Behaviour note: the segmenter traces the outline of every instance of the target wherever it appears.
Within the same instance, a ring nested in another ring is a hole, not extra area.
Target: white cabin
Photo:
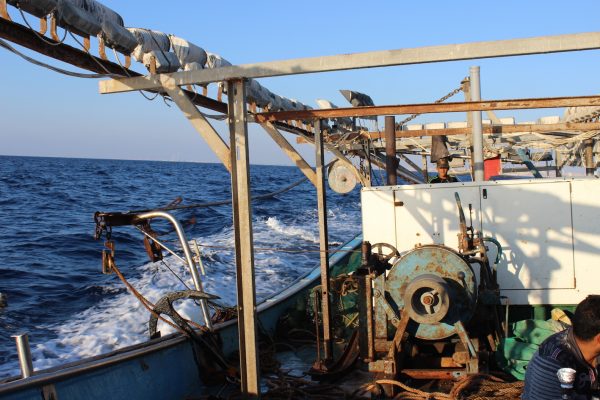
[[[507,296],[511,304],[576,304],[588,295],[600,293],[600,178],[576,178],[537,179],[391,186],[363,188],[361,195],[364,240],[373,244],[383,242],[394,245],[401,253],[421,244],[443,244],[454,249],[458,249],[459,217],[455,193],[459,193],[468,226],[470,203],[473,228],[499,241],[504,252],[498,266],[498,279],[502,296]],[[490,261],[495,258],[495,248],[491,246]]]

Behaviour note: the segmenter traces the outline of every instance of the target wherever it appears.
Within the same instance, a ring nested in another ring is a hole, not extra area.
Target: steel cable
[[[34,59],[20,52],[13,47],[1,38],[0,41],[0,47],[4,48],[9,51],[13,53],[27,61],[35,65],[43,67],[53,71],[59,73],[69,76],[81,78],[92,79],[104,78],[109,77],[113,78],[115,77],[119,77],[119,75],[108,73],[110,74],[87,74],[70,71],[57,67],[51,65]]]

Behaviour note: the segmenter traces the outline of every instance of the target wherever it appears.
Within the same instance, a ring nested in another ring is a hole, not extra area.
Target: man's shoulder
[[[568,330],[564,330],[556,333],[547,338],[540,346],[538,351],[540,356],[552,358],[560,362],[565,362],[569,363],[573,361],[574,355],[573,350],[568,340]]]

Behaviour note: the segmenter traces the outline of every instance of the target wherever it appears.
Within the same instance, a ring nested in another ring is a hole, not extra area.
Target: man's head
[[[443,179],[447,178],[447,174],[449,169],[449,164],[447,159],[445,158],[439,158],[437,162],[437,170],[439,177]]]
[[[573,326],[573,332],[577,339],[588,342],[594,341],[600,350],[600,295],[590,295],[577,306],[572,320]]]

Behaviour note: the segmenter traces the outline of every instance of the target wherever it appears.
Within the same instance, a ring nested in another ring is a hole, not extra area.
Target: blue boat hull
[[[146,400],[187,399],[209,394],[214,388],[204,385],[202,373],[195,362],[193,345],[187,338],[178,334],[173,334],[165,337],[129,347],[107,354],[46,370],[38,371],[30,378],[17,380],[0,385],[0,400],[29,400],[52,399],[57,400],[96,399],[100,400],[111,399]],[[266,333],[274,335],[279,317],[286,311],[293,308],[301,296],[306,296],[307,291],[319,283],[320,275],[319,268],[315,268],[286,289],[270,297],[257,306],[261,327]],[[340,252],[333,254],[330,259],[330,267],[334,276],[337,271],[352,269],[358,265],[360,254],[349,251],[359,249],[362,237],[358,236],[340,248]],[[214,326],[222,342],[222,350],[225,356],[231,356],[238,348],[238,330],[237,321],[232,320]]]

